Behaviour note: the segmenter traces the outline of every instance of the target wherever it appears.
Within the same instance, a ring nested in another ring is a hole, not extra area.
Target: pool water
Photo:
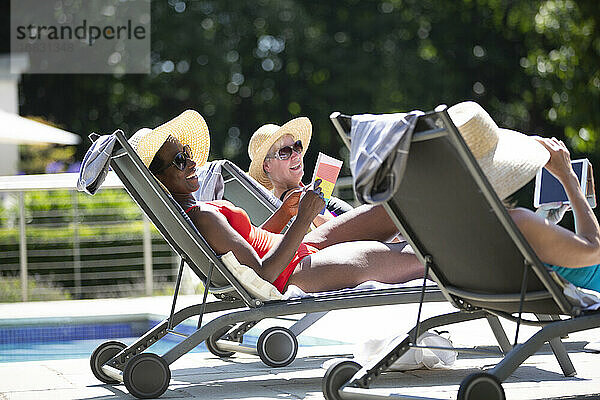
[[[128,345],[132,343],[139,337],[160,322],[158,319],[138,318],[128,321],[119,321],[96,323],[75,323],[71,320],[60,321],[40,320],[29,320],[22,324],[17,321],[3,321],[0,325],[0,363],[62,359],[68,359],[89,358],[92,353],[100,344],[109,340],[114,340],[122,342]],[[160,340],[149,347],[148,351],[161,355],[165,353],[178,343],[184,340],[181,336],[168,334]],[[300,335],[298,341],[300,346],[310,346],[342,344],[342,342]],[[188,335],[195,331],[195,323],[190,320],[177,326],[176,331]],[[244,343],[255,345],[260,332],[253,328],[244,337]],[[190,352],[204,352],[208,351],[203,342]]]
[[[101,344],[109,340],[114,340],[122,342],[128,345],[135,341],[138,337],[130,337],[128,338],[112,338],[77,340],[68,340],[57,342],[46,342],[26,343],[4,344],[0,344],[0,363],[30,361],[37,361],[61,359],[70,359],[89,358],[93,351]],[[178,342],[164,338],[148,348],[150,352],[163,355]],[[203,352],[208,351],[203,343],[190,352]]]

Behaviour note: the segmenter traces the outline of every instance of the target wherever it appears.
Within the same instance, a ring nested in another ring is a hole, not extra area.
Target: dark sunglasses
[[[187,164],[187,160],[193,158],[193,154],[189,145],[185,145],[182,151],[178,152],[174,157],[172,161],[157,172],[159,173],[164,171],[172,165],[181,171],[184,171]]]
[[[294,152],[301,154],[303,150],[302,140],[297,140],[293,145],[289,146],[284,146],[279,149],[274,155],[270,156],[270,158],[276,158],[280,160],[286,160],[290,158]]]

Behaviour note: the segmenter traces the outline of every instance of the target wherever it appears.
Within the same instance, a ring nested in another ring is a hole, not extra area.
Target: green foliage
[[[597,0],[460,0],[445,2],[430,0],[328,0],[258,0],[250,2],[231,0],[157,0],[152,2],[152,72],[148,75],[23,75],[20,89],[21,113],[42,116],[86,137],[89,132],[109,133],[120,127],[129,136],[142,126],[155,127],[188,108],[196,109],[207,119],[211,132],[211,159],[227,157],[245,169],[249,163],[246,146],[254,130],[266,122],[282,123],[300,114],[311,117],[314,135],[306,157],[307,177],[319,151],[342,157],[347,154],[327,118],[335,109],[348,113],[407,111],[414,109],[429,110],[440,104],[449,104],[472,99],[482,104],[502,127],[566,139],[575,156],[585,153],[596,165],[600,160],[598,145],[600,130],[600,36],[598,29],[600,10]],[[81,159],[89,143],[86,138],[78,149],[77,159]]]
[[[28,301],[45,301],[70,300],[74,298],[69,291],[58,286],[47,280],[41,280],[36,277],[28,276]],[[0,303],[22,302],[21,283],[19,278],[7,276],[0,276]],[[120,286],[118,291],[108,292],[101,293],[100,297],[106,298],[115,297],[121,297],[128,294],[136,293],[136,289],[131,285],[124,284]],[[173,283],[167,282],[157,284],[153,292],[153,296],[172,296],[174,291]]]
[[[29,144],[27,145],[19,145],[19,156],[18,171],[24,174],[39,174],[48,172],[52,173],[61,172],[66,172],[69,165],[75,163],[75,155],[76,149],[72,146],[67,146],[51,144]],[[30,119],[50,126],[63,127],[50,123],[42,117],[27,117]]]
[[[597,61],[600,56],[600,38],[598,28],[598,18],[600,14],[597,1],[548,0],[540,3],[534,11],[516,13],[513,20],[518,21],[528,48],[527,53],[519,62],[527,74],[532,77],[532,87],[525,100],[531,108],[536,105],[542,106],[542,117],[551,124],[561,126],[563,130],[561,135],[567,137],[572,148],[578,152],[592,153],[597,150],[597,141],[600,133],[600,72]]]
[[[74,146],[49,145],[51,144],[33,145],[29,144],[27,145],[19,145],[19,150],[20,158],[18,166],[18,170],[25,174],[39,174],[46,173],[49,165],[54,164],[53,170],[47,172],[65,172],[69,165],[73,163],[76,150]]]
[[[43,301],[64,300],[68,300],[72,298],[69,292],[61,288],[56,286],[50,282],[43,282],[31,276],[28,279],[28,301]],[[21,288],[21,282],[19,278],[4,276],[0,276],[0,303],[9,302],[18,302],[22,301]]]
[[[139,208],[125,191],[118,189],[102,189],[94,196],[66,190],[38,191],[25,192],[25,199],[26,219],[29,227],[60,223],[89,223],[116,224],[114,232],[140,229],[141,225],[134,223],[129,227],[121,223],[128,221],[135,221],[139,222],[141,213]],[[6,208],[4,202],[0,202],[0,226],[15,225],[15,220],[18,215],[18,204],[13,204]],[[0,235],[10,235],[18,231],[14,230],[0,231]],[[80,227],[81,234],[85,234],[87,227]],[[70,233],[56,231],[57,236]],[[37,232],[34,227],[32,234]],[[72,206],[76,203],[76,209]]]
[[[156,126],[187,108],[197,109],[205,116],[211,129],[211,159],[228,157],[243,168],[249,163],[245,146],[256,127],[268,122],[282,123],[297,115],[308,115],[314,123],[314,137],[306,159],[311,166],[318,150],[343,157],[343,147],[330,126],[327,115],[337,109],[348,113],[428,110],[441,103],[451,104],[471,98],[481,103],[501,125],[550,136],[568,137],[574,151],[595,153],[600,127],[600,72],[597,61],[600,54],[597,0],[524,0],[507,2],[496,0],[463,0],[448,2],[429,0],[328,1],[266,0],[243,2],[233,0],[179,1],[152,1],[152,73],[148,75],[24,75],[21,86],[22,112],[43,116],[85,136],[92,131],[106,133],[120,127],[129,135],[142,126]],[[81,157],[89,143],[84,139],[77,153]]]
[[[133,221],[126,224],[113,224],[100,226],[88,225],[81,225],[76,228],[79,236],[80,240],[91,239],[95,239],[99,240],[112,239],[116,240],[134,237],[141,237],[143,230],[143,221]],[[75,227],[72,225],[58,229],[55,227],[43,227],[27,226],[27,238],[39,242],[49,242],[61,239],[72,241],[75,231]],[[5,243],[14,243],[19,241],[19,228],[12,228],[0,229],[0,244]],[[153,226],[153,230],[157,236],[159,234]]]

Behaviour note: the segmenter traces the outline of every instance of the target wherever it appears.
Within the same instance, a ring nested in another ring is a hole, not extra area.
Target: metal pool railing
[[[77,174],[56,174],[0,177],[0,302],[14,301],[122,297],[171,293],[179,259],[123,188],[121,182],[110,172],[100,191],[93,197],[75,190]]]
[[[10,176],[0,177],[0,302],[141,296],[172,293],[179,259],[126,192],[118,178],[111,172],[96,195],[92,196],[76,191],[77,173]],[[342,176],[337,182],[334,194],[353,203],[351,178]],[[182,293],[193,294],[198,282],[187,269],[182,282]]]

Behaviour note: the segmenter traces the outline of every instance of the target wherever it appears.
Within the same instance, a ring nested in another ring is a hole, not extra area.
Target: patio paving
[[[209,353],[193,353],[185,355],[171,365],[172,377],[169,388],[162,399],[322,399],[321,381],[324,374],[323,363],[332,358],[350,356],[354,346],[370,338],[391,336],[405,333],[415,322],[417,306],[413,304],[337,311],[330,313],[304,333],[308,336],[341,341],[351,344],[346,345],[301,347],[295,362],[284,368],[268,368],[257,357],[240,354],[228,359],[220,359]],[[547,347],[524,363],[503,385],[507,399],[600,399],[600,355],[582,350],[587,343],[599,339],[600,328],[589,331],[571,334],[564,341],[578,373],[576,377],[564,378],[553,355]],[[96,380],[90,371],[88,359],[60,360],[4,363],[0,364],[0,400],[67,399],[132,399],[124,385],[105,385]],[[450,369],[422,370],[388,373],[375,384],[378,392],[430,397],[444,399],[455,399],[460,381],[467,375],[498,363],[498,358],[462,354]],[[169,298],[153,298],[35,303],[0,304],[0,315],[4,318],[68,317],[129,314],[169,310]],[[447,327],[453,343],[458,347],[495,345],[495,340],[486,321],[473,321]],[[424,317],[453,310],[447,303],[426,303],[424,307]],[[181,306],[194,303],[198,297],[184,295],[179,302]],[[514,323],[503,323],[510,339],[514,339]],[[536,328],[521,327],[520,339],[528,337]]]

